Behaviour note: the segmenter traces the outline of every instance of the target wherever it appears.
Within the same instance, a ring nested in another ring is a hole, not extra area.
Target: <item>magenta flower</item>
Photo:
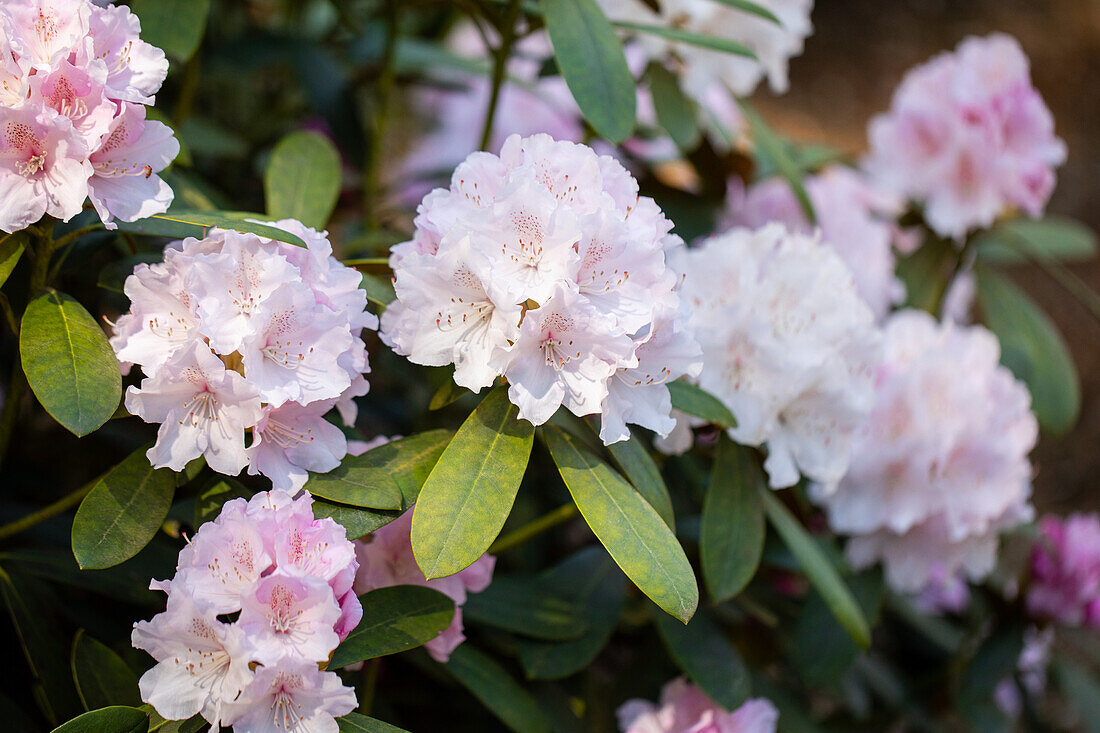
[[[1067,625],[1100,628],[1100,517],[1096,514],[1073,514],[1063,519],[1052,515],[1044,516],[1039,523],[1040,536],[1032,551],[1031,564],[1032,577],[1027,596],[1027,609],[1031,614],[1048,618]]]

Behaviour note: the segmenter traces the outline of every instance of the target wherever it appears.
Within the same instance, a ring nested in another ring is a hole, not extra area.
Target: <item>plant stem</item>
[[[366,662],[363,669],[362,680],[358,696],[359,704],[357,710],[365,715],[369,715],[372,705],[380,669],[381,657],[376,657]]]
[[[381,192],[381,162],[389,117],[390,102],[396,78],[395,59],[399,28],[399,16],[396,0],[387,0],[385,7],[387,35],[383,53],[382,64],[376,83],[376,96],[370,141],[364,176],[364,204],[365,220],[367,231],[374,231],[378,226],[377,202]]]
[[[490,144],[494,121],[505,76],[507,63],[515,40],[515,25],[518,19],[521,7],[519,0],[511,0],[502,23],[498,30],[501,36],[500,44],[494,52],[494,64],[491,93],[479,146],[479,150],[487,150]]]
[[[491,554],[500,554],[514,548],[543,533],[567,521],[577,515],[578,511],[575,503],[570,502],[561,506],[521,527],[505,536],[498,539],[487,551]]]
[[[969,268],[972,259],[971,254],[972,246],[977,237],[968,236],[959,252],[951,272],[944,282],[942,287],[937,294],[932,311],[934,315],[942,320],[944,307],[949,293],[956,280]]]
[[[0,540],[6,539],[23,532],[36,525],[63,513],[80,502],[92,489],[98,481],[97,479],[39,510],[0,527]]]

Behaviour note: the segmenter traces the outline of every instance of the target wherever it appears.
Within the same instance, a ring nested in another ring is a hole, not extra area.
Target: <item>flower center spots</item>
[[[46,101],[63,116],[78,119],[87,115],[88,109],[86,102],[80,97],[68,78],[61,76],[54,81],[51,92],[46,95]]]
[[[259,287],[261,280],[261,271],[256,262],[256,258],[250,255],[245,255],[245,259],[237,264],[234,279],[231,286],[229,295],[233,304],[241,314],[251,314],[260,308],[260,302],[252,292]]]
[[[191,620],[188,630],[193,636],[210,641],[215,641],[215,636],[213,631],[209,624],[204,620],[196,617]]]
[[[147,325],[151,333],[161,338],[174,342],[182,342],[187,340],[189,331],[191,327],[190,318],[179,315],[173,310],[169,310],[167,314],[155,314],[148,319]]]
[[[290,448],[305,443],[311,443],[315,438],[310,427],[304,430],[296,429],[287,424],[269,417],[262,433],[263,439],[269,441],[282,448]]]
[[[218,407],[217,397],[211,392],[205,390],[195,394],[185,405],[186,417],[178,422],[182,425],[188,419],[193,427],[209,421],[218,421],[217,411]]]
[[[21,175],[30,176],[44,169],[46,162],[46,157],[43,143],[34,132],[30,126],[24,123],[9,122],[5,129],[4,134],[8,149],[17,152],[18,158],[15,163],[15,167]]]
[[[271,706],[273,725],[277,728],[281,728],[288,731],[296,730],[303,720],[302,705],[296,702],[292,693],[287,688],[299,688],[302,683],[300,675],[291,675],[281,674],[279,680],[279,689],[273,696]]]
[[[518,251],[506,253],[510,259],[518,264],[535,267],[542,255],[545,232],[545,228],[540,220],[533,214],[522,212],[513,212],[511,216],[511,224],[518,246]]]
[[[302,612],[294,608],[294,595],[290,589],[281,584],[277,584],[272,587],[269,602],[269,617],[273,630],[278,633],[286,633],[290,631],[297,617]]]
[[[583,280],[577,284],[589,291],[608,292],[617,288],[625,282],[628,277],[627,271],[612,267],[600,267],[601,263],[609,256],[611,249],[603,240],[596,239],[591,241],[584,255],[581,270]]]
[[[33,28],[35,33],[44,44],[48,46],[56,39],[59,34],[59,30],[55,11],[40,10],[37,16],[33,22]]]
[[[285,368],[294,369],[313,351],[314,346],[304,347],[304,341],[284,337],[294,330],[295,322],[293,311],[283,311],[274,315],[269,323],[267,344],[263,351],[266,358]]]
[[[542,346],[543,355],[546,365],[558,370],[562,370],[571,360],[581,358],[581,352],[575,347],[573,339],[567,337],[575,326],[572,318],[559,313],[552,313],[544,318],[542,322],[542,330],[546,333]]]

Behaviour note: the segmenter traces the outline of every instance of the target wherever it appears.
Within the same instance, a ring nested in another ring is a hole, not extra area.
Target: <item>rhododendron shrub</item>
[[[114,733],[235,730],[240,733],[467,732],[775,733],[779,731],[1088,730],[1100,698],[1100,525],[1089,496],[1095,380],[1078,378],[1073,355],[1088,361],[1098,299],[1083,262],[1099,251],[1095,234],[1071,215],[1090,217],[1088,98],[1085,11],[1054,2],[1018,41],[1005,34],[1026,11],[1009,3],[994,17],[949,3],[911,9],[791,0],[471,0],[452,3],[15,0],[0,3],[0,580],[4,730]]]

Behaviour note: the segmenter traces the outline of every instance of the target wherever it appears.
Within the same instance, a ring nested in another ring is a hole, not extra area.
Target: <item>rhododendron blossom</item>
[[[802,474],[830,491],[846,472],[852,435],[870,411],[873,392],[872,373],[881,351],[872,313],[859,296],[849,269],[831,248],[810,236],[790,232],[782,225],[772,224],[755,231],[736,228],[676,254],[672,265],[685,273],[681,296],[693,311],[692,324],[703,349],[704,366],[697,383],[728,406],[738,422],[728,433],[738,443],[765,446],[768,454],[765,465],[772,487],[793,486]],[[670,452],[686,450],[691,444],[688,420],[682,419],[676,435],[660,445]]]
[[[454,364],[457,384],[478,391],[504,375],[520,417],[541,425],[562,405],[578,415],[603,414],[605,444],[628,438],[625,422],[639,423],[664,435],[671,427],[667,381],[699,372],[698,348],[683,327],[675,288],[678,279],[666,263],[666,253],[683,245],[670,231],[671,225],[651,199],[638,196],[637,183],[619,163],[584,146],[538,136],[508,138],[499,156],[476,152],[456,169],[449,189],[437,189],[426,196],[419,209],[413,240],[394,246],[391,257],[397,298],[383,314],[382,340],[415,363],[436,366]],[[649,407],[632,409],[634,394]],[[655,348],[673,338],[676,348]],[[610,383],[617,378],[613,397]]]
[[[1054,516],[1044,516],[1039,523],[1039,537],[1033,549],[1031,560],[1031,579],[1027,594],[1027,610],[1034,615],[1051,619],[1067,625],[1100,628],[1100,517],[1095,514],[1072,514],[1064,519]]]
[[[644,700],[628,700],[616,712],[621,733],[776,733],[779,715],[775,706],[765,698],[750,699],[733,711],[724,710],[700,689],[679,677],[666,684],[662,690],[659,706]]]
[[[468,593],[480,593],[490,584],[496,559],[487,553],[460,572],[450,576],[428,580],[415,561],[411,543],[411,532],[413,512],[411,508],[398,518],[355,543],[359,571],[354,584],[355,592],[361,595],[375,589],[397,585],[419,585],[431,588],[447,595],[455,602],[455,612],[450,626],[439,633],[437,637],[423,645],[433,658],[442,663],[447,661],[451,653],[466,639],[463,633],[462,608]]]
[[[274,224],[303,238],[306,248],[232,231],[214,230],[203,240],[190,238],[168,246],[163,263],[137,266],[124,285],[133,307],[117,321],[111,342],[121,362],[140,365],[147,378],[126,393],[126,409],[148,422],[161,423],[156,444],[147,453],[154,466],[181,470],[190,461],[203,455],[212,469],[234,476],[247,466],[249,473],[269,476],[275,488],[297,489],[305,485],[309,471],[326,472],[336,467],[347,451],[346,437],[323,416],[335,406],[349,424],[354,418],[354,398],[366,393],[369,367],[361,331],[376,327],[377,319],[365,309],[367,296],[357,287],[362,275],[333,258],[327,237],[291,219]],[[250,429],[252,442],[246,447],[246,432]]]
[[[140,23],[127,6],[98,6],[86,0],[10,0],[0,5],[0,158],[0,230],[10,232],[27,227],[46,214],[67,221],[80,212],[88,198],[107,227],[115,229],[114,218],[131,221],[165,211],[174,198],[171,189],[157,174],[169,165],[179,152],[179,144],[164,124],[146,118],[146,110],[167,74],[168,64],[163,52],[139,39]]]
[[[922,205],[927,222],[940,235],[960,239],[972,228],[986,227],[1009,209],[1018,209],[1033,217],[1040,215],[1055,185],[1054,169],[1066,159],[1065,144],[1054,135],[1054,122],[1049,110],[1031,81],[1028,61],[1016,40],[1001,33],[981,38],[967,37],[953,53],[945,53],[910,71],[894,95],[890,111],[872,120],[869,129],[871,151],[866,167],[882,184]]]
[[[999,363],[1000,351],[996,338],[984,328],[939,324],[926,313],[904,309],[887,319],[884,332],[884,360],[876,375],[874,410],[855,436],[849,471],[834,494],[816,496],[824,504],[832,530],[852,536],[847,545],[848,558],[859,568],[882,560],[890,586],[902,592],[914,592],[959,573],[974,581],[985,577],[994,568],[999,532],[1030,518],[1031,465],[1027,457],[1038,436],[1027,388]]]
[[[132,644],[150,653],[158,663],[140,679],[141,698],[169,720],[186,719],[199,712],[212,726],[233,725],[237,731],[337,730],[333,718],[345,715],[356,707],[354,690],[343,686],[337,674],[317,669],[359,622],[363,612],[350,586],[357,569],[355,551],[343,528],[330,518],[314,519],[311,496],[304,492],[295,500],[289,492],[276,490],[226,502],[217,518],[203,524],[180,554],[176,574],[171,581],[154,581],[151,587],[168,593],[167,611],[134,625]],[[240,612],[232,622],[224,616]]]

